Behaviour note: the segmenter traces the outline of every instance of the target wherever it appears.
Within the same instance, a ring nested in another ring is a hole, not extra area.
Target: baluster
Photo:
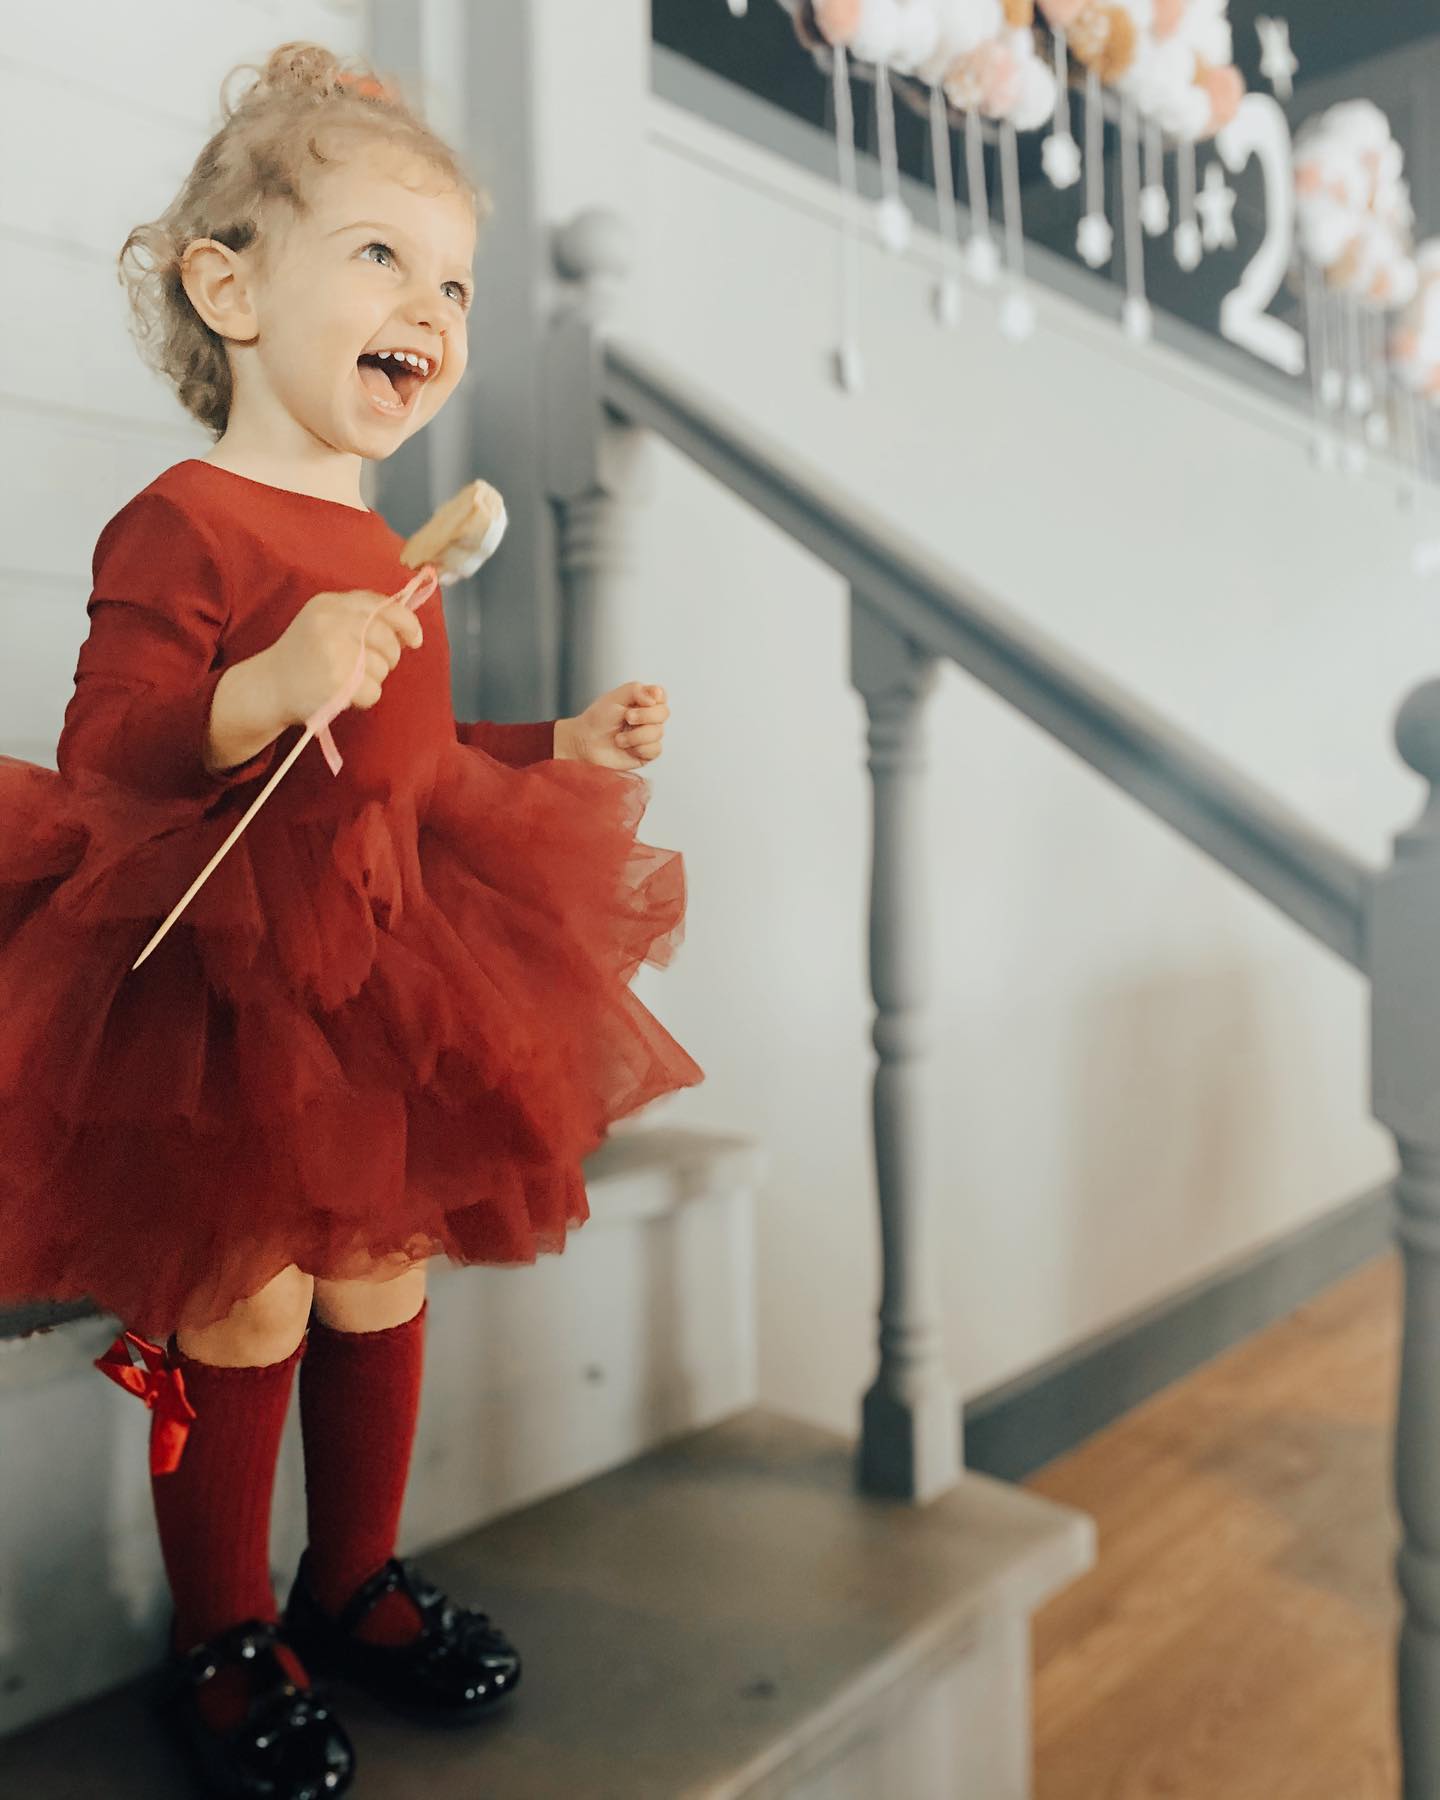
[[[618,604],[620,579],[631,569],[631,508],[649,488],[648,434],[614,417],[603,404],[603,331],[632,262],[629,232],[622,218],[604,209],[588,209],[554,234],[555,269],[572,286],[556,312],[550,331],[545,371],[546,489],[555,506],[558,532],[557,552],[563,596],[561,647],[561,710],[573,714],[623,677],[614,669],[614,607]]]
[[[1396,836],[1394,862],[1376,883],[1369,924],[1369,957],[1372,980],[1371,1086],[1373,1111],[1396,1137],[1400,1167],[1395,1183],[1396,1229],[1404,1270],[1404,1317],[1401,1376],[1395,1426],[1395,1490],[1403,1537],[1396,1567],[1405,1613],[1398,1650],[1397,1695],[1406,1800],[1434,1800],[1440,1793],[1440,785],[1440,681],[1431,681],[1409,695],[1396,720],[1395,737],[1402,758],[1432,785],[1421,817]]]
[[[922,849],[922,707],[937,679],[937,658],[907,640],[852,592],[852,681],[864,697],[869,717],[869,763],[873,786],[870,969],[876,1012],[872,1035],[878,1058],[873,1081],[873,1136],[882,1261],[878,1373],[863,1402],[856,1482],[863,1491],[924,1502],[955,1484],[961,1469],[959,1404],[944,1367],[940,1301],[932,1230],[934,1186],[926,1170],[921,1057],[929,1045],[922,1005],[930,966]]]

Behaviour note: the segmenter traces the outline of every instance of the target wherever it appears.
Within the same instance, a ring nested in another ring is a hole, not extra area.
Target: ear
[[[253,342],[258,335],[258,321],[249,290],[248,267],[242,255],[214,239],[197,239],[188,244],[181,258],[181,279],[186,293],[200,318],[222,338],[241,343]]]

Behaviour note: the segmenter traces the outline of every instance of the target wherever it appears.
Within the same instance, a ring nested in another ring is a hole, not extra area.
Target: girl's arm
[[[457,734],[461,742],[481,749],[495,759],[517,767],[565,754],[561,734],[556,729],[563,721],[552,720],[533,723],[499,723],[480,720],[468,723],[457,722]]]
[[[225,611],[221,572],[207,536],[193,519],[164,495],[146,492],[129,502],[104,528],[95,548],[89,634],[83,645],[56,755],[62,774],[88,768],[148,794],[166,798],[204,798],[265,772],[275,756],[274,741],[264,741],[264,703],[254,673],[242,675],[258,658],[229,668],[217,662]],[[222,757],[249,752],[245,760],[224,768],[209,761],[212,709],[222,680],[226,688],[216,749]]]

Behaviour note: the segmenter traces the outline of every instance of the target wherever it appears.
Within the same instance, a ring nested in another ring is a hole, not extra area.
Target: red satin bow
[[[156,1415],[150,1438],[150,1470],[152,1475],[168,1474],[178,1467],[191,1423],[197,1415],[186,1395],[182,1370],[169,1364],[165,1350],[132,1332],[124,1330],[101,1357],[95,1359],[95,1366],[118,1385],[139,1397]],[[128,1354],[127,1345],[138,1347],[148,1368],[138,1367]]]

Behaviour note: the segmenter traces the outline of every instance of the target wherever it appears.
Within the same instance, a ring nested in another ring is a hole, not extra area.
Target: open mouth
[[[377,409],[395,416],[403,416],[413,409],[416,397],[439,365],[423,353],[399,350],[388,350],[383,352],[362,354],[357,361],[357,372],[368,397]]]

